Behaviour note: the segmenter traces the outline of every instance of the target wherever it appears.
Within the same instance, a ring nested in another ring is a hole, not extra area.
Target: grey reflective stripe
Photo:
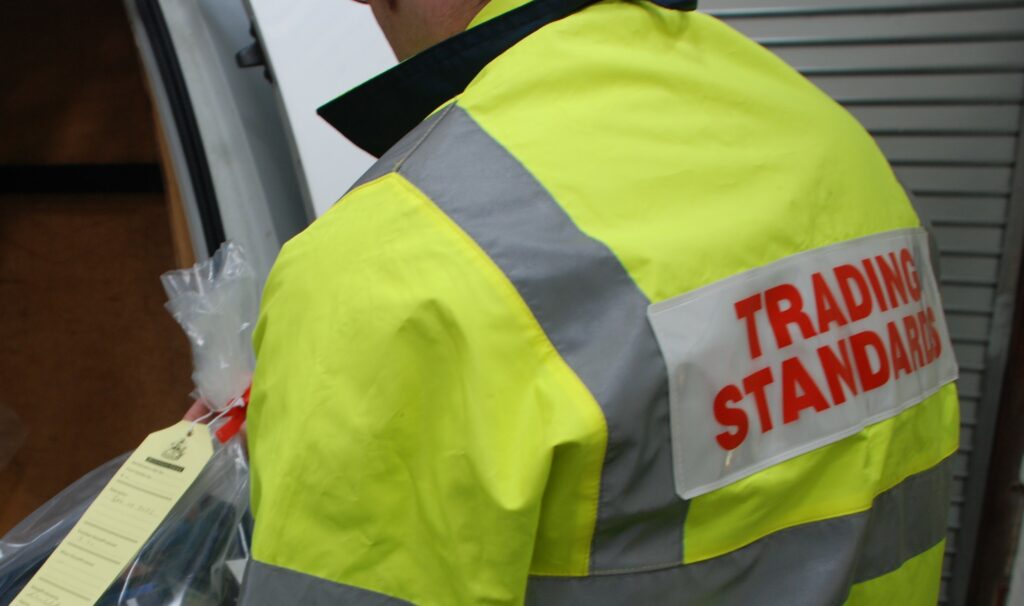
[[[247,565],[239,606],[278,606],[287,605],[318,606],[333,606],[341,604],[361,606],[407,606],[409,602],[363,589],[329,581],[321,578],[253,560]]]
[[[854,582],[862,582],[887,574],[909,559],[933,546],[945,536],[952,479],[953,460],[951,456],[929,471],[913,476],[875,500],[871,510],[867,512],[868,520],[860,546],[860,553],[854,573]]]
[[[690,565],[640,573],[573,578],[531,577],[527,593],[527,604],[545,605],[560,604],[616,605],[623,604],[658,604],[689,605],[828,606],[845,603],[852,585],[894,571],[911,558],[938,544],[945,536],[947,506],[952,474],[951,458],[932,469],[912,477],[877,498],[871,511],[803,525],[778,532],[749,546],[717,558]]]
[[[450,109],[446,107],[430,116],[391,148],[364,174],[357,180],[349,190],[350,191],[386,175],[397,171],[413,152],[417,149],[424,138],[429,135],[433,128],[446,113]]]
[[[583,233],[541,184],[462,109],[452,104],[411,134],[409,140],[400,144],[394,155],[386,154],[383,161],[421,190],[481,247],[513,283],[558,351],[594,395],[606,418],[609,432],[590,568],[596,571],[681,563],[685,504],[673,491],[665,364],[645,314],[649,302],[615,256],[605,245]]]

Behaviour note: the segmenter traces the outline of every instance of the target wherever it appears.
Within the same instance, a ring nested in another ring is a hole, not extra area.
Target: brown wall
[[[20,2],[4,2],[0,30],[0,164],[38,164],[156,162],[158,156],[143,79],[140,72],[135,48],[122,3],[117,0],[33,0]]]
[[[190,363],[186,340],[164,309],[159,274],[174,267],[167,204],[162,194],[89,192],[53,194],[54,184],[42,179],[25,194],[0,181],[0,441],[0,535],[83,473],[135,445],[149,432],[173,423],[188,405]],[[6,5],[0,25],[0,169],[29,165],[156,163],[159,157],[148,101],[123,7],[119,1],[34,0]],[[10,463],[2,467],[5,447],[11,447],[13,421],[2,412],[13,409],[28,436]]]

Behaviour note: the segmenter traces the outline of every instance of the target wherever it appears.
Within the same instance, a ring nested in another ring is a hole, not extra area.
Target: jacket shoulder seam
[[[424,132],[410,149],[396,160],[391,172],[402,174],[402,169],[405,164],[420,148],[435,130],[445,119],[457,104],[453,102],[441,109],[438,118]]]

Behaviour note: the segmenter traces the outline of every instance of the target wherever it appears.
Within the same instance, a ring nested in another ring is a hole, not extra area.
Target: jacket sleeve
[[[562,361],[509,281],[465,233],[401,176],[390,175],[355,190],[282,251],[266,287],[255,342],[257,361],[249,418],[249,438],[253,469],[254,557],[262,565],[303,573],[305,581],[356,588],[420,604],[521,603],[537,550],[560,552],[553,558],[570,572],[585,573],[606,437],[603,417],[581,383]]]

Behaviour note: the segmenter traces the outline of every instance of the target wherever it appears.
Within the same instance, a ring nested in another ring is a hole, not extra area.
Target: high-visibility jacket
[[[493,0],[467,31],[415,57],[322,108],[322,115],[380,160],[330,211],[285,246],[268,280],[255,339],[257,362],[249,421],[253,479],[254,547],[244,586],[244,604],[417,604],[930,605],[936,602],[943,556],[951,458],[959,443],[956,368],[919,219],[874,141],[850,115],[778,58],[715,19],[668,0]]]

